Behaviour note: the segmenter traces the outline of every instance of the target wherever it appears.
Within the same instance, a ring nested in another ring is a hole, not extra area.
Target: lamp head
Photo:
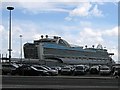
[[[13,7],[7,7],[8,10],[13,10],[15,8]]]
[[[22,37],[22,35],[19,36]]]

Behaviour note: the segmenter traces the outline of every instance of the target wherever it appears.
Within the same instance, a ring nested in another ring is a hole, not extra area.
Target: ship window
[[[65,46],[70,47],[70,45],[64,40],[60,39],[59,42],[59,44]]]

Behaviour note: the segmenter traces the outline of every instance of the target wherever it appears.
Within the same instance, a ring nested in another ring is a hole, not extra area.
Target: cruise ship
[[[52,38],[47,35],[45,36],[41,35],[41,38],[38,40],[34,40],[34,42],[32,43],[25,43],[23,49],[24,47],[24,57],[27,59],[39,59],[39,61],[43,60],[47,60],[47,61],[51,60],[56,61],[59,63],[70,64],[85,64],[100,65],[102,64],[111,65],[115,63],[113,59],[112,60],[112,55],[113,57],[114,53],[108,53],[107,49],[103,48],[104,47],[100,44],[99,43],[97,47],[94,46],[94,45],[90,48],[87,47],[87,44],[84,48],[81,46],[72,46],[66,41],[60,37],[56,36],[53,36]]]

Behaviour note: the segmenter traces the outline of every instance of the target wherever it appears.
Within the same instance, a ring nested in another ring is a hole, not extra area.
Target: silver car
[[[69,66],[65,66],[61,68],[61,75],[72,75],[73,71],[73,69]]]
[[[107,66],[104,66],[100,67],[100,73],[99,71],[100,75],[110,75],[111,73],[111,69]]]
[[[74,75],[85,75],[86,73],[86,69],[84,65],[76,65],[74,71]]]

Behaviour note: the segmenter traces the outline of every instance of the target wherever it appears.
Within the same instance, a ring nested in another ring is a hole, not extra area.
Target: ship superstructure
[[[93,44],[92,48],[87,48],[87,46],[85,46],[85,48],[78,46],[74,46],[76,47],[71,46],[68,42],[62,39],[61,37],[55,36],[53,38],[49,38],[47,34],[44,38],[42,34],[41,39],[37,40],[34,40],[34,43],[28,43],[24,44],[24,54],[25,58],[36,59],[44,60],[45,59],[51,59],[56,60],[63,63],[74,64],[107,64],[109,65],[115,62],[113,61],[112,56],[113,55],[115,54],[113,53],[109,53],[108,54],[107,49],[104,49],[101,44],[97,44],[99,45],[95,48]]]

